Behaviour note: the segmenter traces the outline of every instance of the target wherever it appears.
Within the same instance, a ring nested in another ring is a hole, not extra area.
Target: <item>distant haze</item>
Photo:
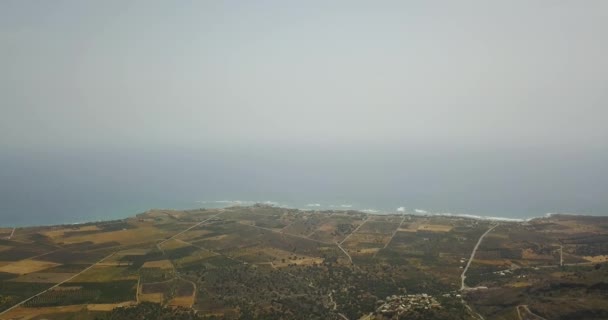
[[[85,221],[89,218],[119,217],[153,206],[204,206],[201,201],[234,200],[268,200],[295,206],[352,204],[357,209],[447,212],[524,217],[553,212],[608,213],[608,1],[330,1],[178,1],[8,1],[0,1],[0,225]]]

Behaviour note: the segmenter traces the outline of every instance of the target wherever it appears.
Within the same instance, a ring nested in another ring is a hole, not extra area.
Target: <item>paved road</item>
[[[484,234],[482,234],[474,248],[468,261],[466,266],[465,267],[461,276],[461,286],[460,291],[465,290],[467,287],[465,283],[466,276],[466,272],[467,272],[474,258],[475,254],[479,247],[485,236],[495,228],[499,225],[497,224],[488,229]]]

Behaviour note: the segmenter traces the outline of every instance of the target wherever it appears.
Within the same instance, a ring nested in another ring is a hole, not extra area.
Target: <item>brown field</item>
[[[370,244],[382,247],[388,242],[391,237],[391,234],[373,233],[361,233],[357,232],[348,238],[346,242],[342,245],[346,245],[349,247],[359,247],[363,243]]]
[[[173,269],[173,265],[170,260],[157,260],[155,261],[149,261],[145,262],[142,268],[152,268],[169,269]]]
[[[123,257],[128,256],[141,256],[146,254],[151,250],[149,249],[130,249],[126,250],[120,251],[113,255],[97,265],[114,266],[127,265],[130,263],[123,261],[122,262]]]
[[[423,231],[440,232],[449,232],[453,227],[449,225],[441,225],[427,224],[423,224],[425,225],[420,225],[417,230]]]
[[[285,263],[278,261],[273,262],[273,265],[278,268],[286,267],[290,264],[303,265],[307,265],[320,264],[322,263],[324,259],[323,258],[311,257],[305,257],[297,256],[299,257],[295,260],[285,260]]]
[[[189,246],[191,245],[184,242],[174,238],[175,239],[170,240],[166,242],[159,246],[164,250],[171,250]]]
[[[147,254],[150,250],[151,249],[130,249],[126,250],[123,250],[116,253],[115,255],[123,256],[128,255],[143,255]]]
[[[137,299],[141,302],[147,302],[162,303],[163,301],[164,295],[161,293],[152,293],[146,294],[140,293],[139,295],[139,299]]]
[[[9,246],[0,245],[0,252],[3,251],[7,250],[12,248],[13,247]]]
[[[526,250],[522,250],[522,258],[528,260],[552,260],[555,258],[551,255],[542,255],[538,254],[531,249],[524,249]]]
[[[195,252],[194,252],[187,256],[181,258],[175,259],[173,261],[176,265],[177,266],[183,265],[208,258],[214,256],[218,255],[218,254],[210,251],[204,250],[199,250]]]
[[[379,249],[381,248],[366,248],[358,250],[357,249],[357,253],[364,254],[374,254],[381,250]]]
[[[48,307],[32,308],[18,307],[3,315],[4,319],[12,319],[27,320],[37,318],[43,315],[50,315],[54,314],[63,313],[76,312],[84,310],[87,307],[84,305],[69,305],[71,306]],[[44,317],[41,318],[44,319]]]
[[[494,260],[484,260],[476,259],[472,262],[475,264],[491,265],[496,266],[511,265],[511,261],[509,260],[496,259]]]
[[[228,235],[227,234],[223,234],[221,235],[215,236],[204,238],[204,240],[217,241],[222,240],[228,237]]]
[[[61,264],[51,262],[34,260],[29,259],[25,259],[20,261],[14,262],[1,267],[0,268],[0,272],[4,272],[23,275],[24,274],[31,273],[47,269],[53,267],[58,266]]]
[[[176,306],[189,308],[194,304],[195,298],[194,300],[194,295],[190,296],[186,296],[174,297],[174,298],[170,300],[168,304],[171,306]]]
[[[323,224],[316,230],[320,231],[329,232],[333,232],[335,229],[336,228],[333,222],[327,222]]]
[[[30,273],[19,277],[15,279],[11,279],[10,281],[19,282],[26,282],[47,283],[58,283],[64,281],[68,279],[74,275],[74,273],[45,273]]]

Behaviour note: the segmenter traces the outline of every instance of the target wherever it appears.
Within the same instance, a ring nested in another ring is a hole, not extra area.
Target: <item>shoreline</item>
[[[258,204],[278,208],[292,209],[309,212],[346,211],[352,211],[359,212],[370,215],[397,215],[437,217],[447,217],[462,218],[486,221],[496,221],[517,223],[528,222],[537,219],[549,218],[553,216],[603,217],[608,217],[608,215],[600,215],[573,213],[545,213],[544,215],[525,218],[514,218],[491,216],[486,216],[463,213],[437,212],[430,212],[416,209],[412,212],[398,209],[393,212],[387,211],[367,209],[357,209],[350,206],[333,206],[325,208],[313,207],[300,208],[269,201],[264,202],[242,201],[222,201],[220,202],[213,202],[226,204],[225,206],[190,208],[152,208],[122,217],[115,217],[107,219],[93,219],[89,221],[69,222],[54,224],[16,225],[0,225],[0,228],[9,229],[37,228],[44,227],[73,226],[125,220],[130,218],[134,218],[139,214],[152,210],[167,210],[184,211],[202,209],[223,209],[233,207],[249,207]],[[201,200],[196,203],[203,203]]]

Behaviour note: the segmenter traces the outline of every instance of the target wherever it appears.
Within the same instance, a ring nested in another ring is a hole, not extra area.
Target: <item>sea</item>
[[[608,215],[608,152],[604,150],[563,150],[559,148],[426,148],[422,147],[396,148],[389,146],[370,147],[294,146],[152,147],[6,148],[0,154],[0,227],[15,227],[80,223],[125,218],[153,208],[187,209],[198,208],[212,208],[259,203],[310,210],[359,210],[376,214],[391,213],[464,215],[484,218],[525,219],[544,216],[549,213]]]

